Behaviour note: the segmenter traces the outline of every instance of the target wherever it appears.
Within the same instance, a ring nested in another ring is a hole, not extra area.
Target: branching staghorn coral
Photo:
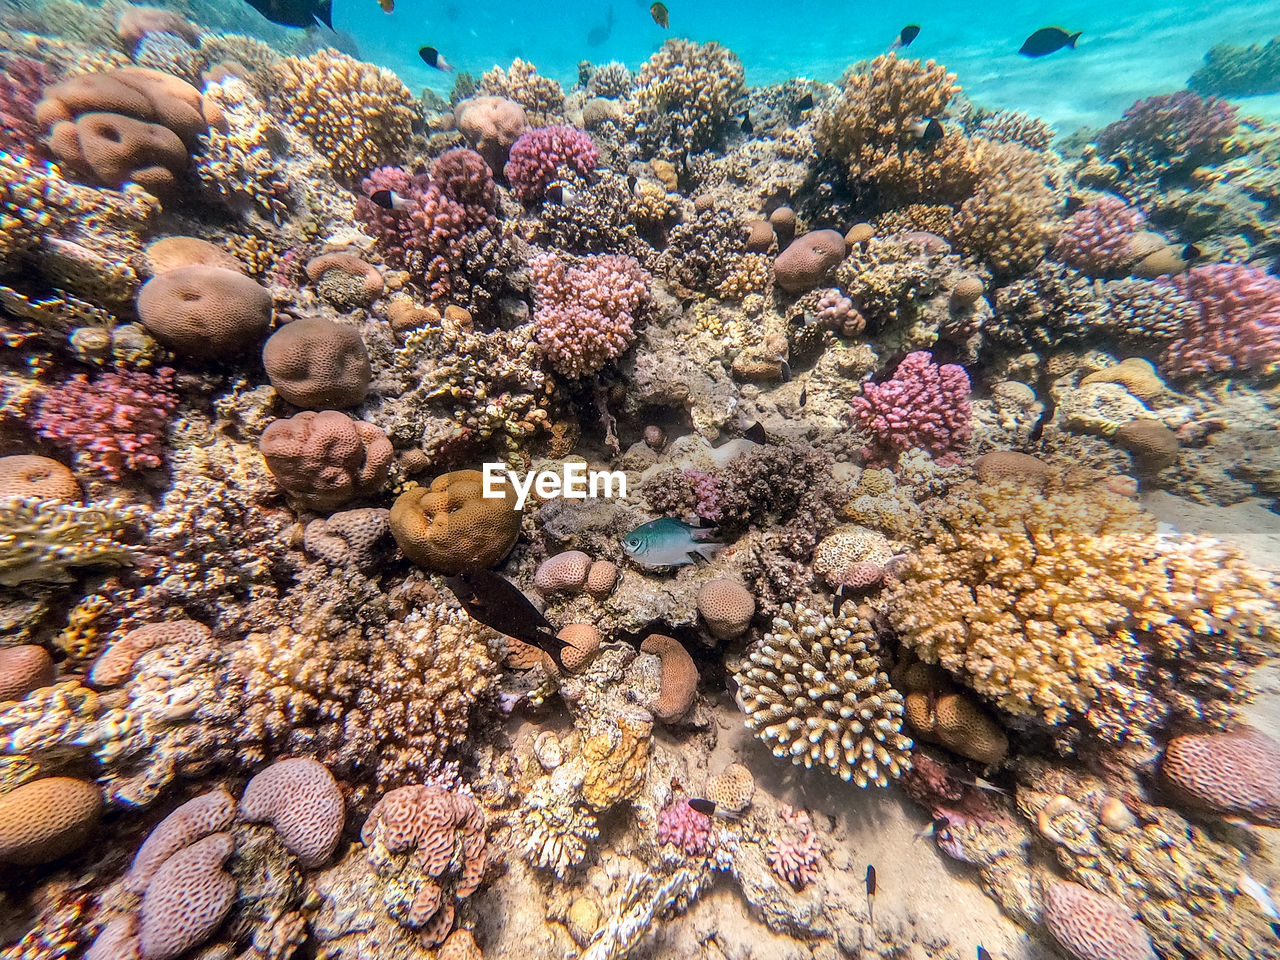
[[[275,68],[279,103],[287,120],[305,131],[320,152],[329,157],[334,177],[347,185],[356,184],[373,169],[399,159],[408,149],[415,109],[413,95],[391,71],[364,63],[326,48],[306,58],[289,57]]]
[[[846,609],[840,617],[827,617],[802,605],[787,604],[773,622],[773,628],[747,655],[748,666],[734,677],[739,684],[738,705],[747,715],[747,726],[772,747],[775,756],[809,767],[825,765],[841,778],[863,787],[873,784],[883,786],[909,768],[912,741],[901,733],[903,697],[890,683],[881,661],[874,633],[860,614]]]
[[[846,164],[850,180],[873,188],[875,205],[882,208],[913,202],[955,203],[967,198],[980,171],[965,136],[955,129],[947,130],[940,141],[922,146],[911,128],[923,118],[941,118],[952,97],[960,91],[955,76],[931,60],[924,63],[887,54],[845,74],[842,95],[817,118],[817,136],[819,151]]]
[[[1280,607],[1275,600],[1275,584],[1228,545],[1202,537],[1165,537],[1156,533],[1154,519],[1129,499],[1110,492],[1101,480],[1082,475],[1051,483],[1043,494],[1017,481],[964,484],[928,507],[924,546],[907,560],[887,596],[889,616],[902,641],[925,661],[938,664],[1005,711],[1052,726],[1072,724],[1107,742],[1147,744],[1171,718],[1222,727],[1247,695],[1246,675],[1280,639]]]

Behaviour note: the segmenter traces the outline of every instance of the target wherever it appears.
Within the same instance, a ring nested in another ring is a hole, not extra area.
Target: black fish
[[[832,617],[835,618],[839,617],[840,610],[845,600],[847,599],[844,591],[845,589],[843,585],[836,589],[833,599]]]
[[[766,444],[768,438],[763,426],[759,421],[755,421],[744,433],[744,437],[758,444]]]
[[[1022,55],[1033,58],[1044,56],[1053,53],[1066,47],[1074,49],[1082,31],[1070,33],[1057,26],[1042,28],[1034,32],[1024,43],[1018,51]]]
[[[751,136],[754,131],[754,126],[750,118],[749,113],[744,113],[741,123],[741,129],[744,135]]]
[[[1131,166],[1128,160],[1122,156],[1118,156],[1111,159],[1110,163],[1116,168],[1120,176],[1127,176],[1131,170]]]
[[[1081,209],[1085,204],[1084,199],[1078,196],[1073,195],[1067,197],[1064,206],[1064,214],[1071,215]]]
[[[983,946],[979,945],[977,948],[977,954],[978,960],[992,960],[991,955]]]
[[[603,43],[610,35],[613,27],[614,19],[614,11],[612,5],[608,9],[606,21],[591,28],[587,35],[587,43],[591,46],[597,46]]]
[[[919,25],[913,24],[909,24],[902,29],[897,39],[890,46],[890,50],[902,49],[910,45],[919,34],[921,29]]]
[[[868,864],[866,872],[865,881],[868,904],[869,920],[874,925],[873,909],[876,890],[876,872],[873,865]]]
[[[377,190],[368,198],[378,206],[384,209],[392,211],[403,211],[411,206],[411,201],[389,189]]]
[[[565,206],[572,206],[576,202],[577,196],[576,192],[569,186],[562,184],[554,184],[548,187],[544,194],[544,199],[553,203]]]
[[[1190,262],[1199,259],[1203,254],[1202,250],[1197,245],[1188,243],[1181,252],[1181,258],[1186,261]]]
[[[695,811],[709,817],[715,814],[716,804],[708,799],[696,798],[690,798],[687,802],[689,807]]]
[[[922,144],[931,144],[939,141],[945,136],[945,129],[939,120],[932,118],[926,118],[911,125],[908,129],[915,139]]]
[[[420,47],[418,52],[421,59],[429,66],[442,71],[451,72],[455,69],[449,64],[436,48],[429,46]]]
[[[555,628],[515,585],[505,578],[490,571],[481,570],[448,577],[445,582],[464,609],[473,619],[501,633],[538,647],[550,656],[559,668],[563,669],[561,654],[567,642],[557,637]]]
[[[306,28],[318,22],[332,30],[332,0],[245,0],[257,11],[270,21],[279,25]]]
[[[1271,929],[1276,938],[1280,940],[1280,922],[1272,921],[1270,924]]]
[[[798,405],[802,408],[807,404],[807,382],[802,388],[798,401]]]
[[[780,361],[780,368],[783,382],[790,382],[793,378],[792,371],[788,362],[785,359]]]
[[[798,110],[803,111],[812,109],[814,105],[814,101],[812,93],[810,92],[804,95],[796,104]]]

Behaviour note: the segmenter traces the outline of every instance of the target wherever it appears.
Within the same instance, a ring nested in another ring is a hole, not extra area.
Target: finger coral
[[[1073,215],[1055,250],[1056,255],[1065,262],[1091,276],[1104,277],[1123,276],[1134,261],[1130,245],[1138,231],[1142,229],[1145,219],[1141,212],[1114,195],[1106,194],[1084,206]]]
[[[911,202],[954,203],[964,200],[971,192],[980,171],[965,136],[950,128],[939,141],[923,148],[910,128],[924,118],[941,118],[952,98],[960,91],[955,76],[933,61],[922,62],[887,54],[877,57],[862,69],[850,70],[843,78],[841,96],[818,116],[817,135],[819,151],[846,164],[851,181],[868,185],[874,192],[874,201],[880,209]]]
[[[903,696],[889,684],[872,631],[858,615],[846,609],[840,617],[827,617],[802,605],[787,605],[773,622],[773,629],[750,649],[743,670],[736,674],[739,707],[747,714],[747,727],[772,748],[774,755],[807,767],[826,766],[835,774],[862,787],[886,785],[910,767],[911,740],[902,733]]]
[[[407,152],[415,113],[413,95],[391,71],[364,63],[330,49],[323,49],[306,58],[288,57],[275,68],[276,91],[286,119],[306,133],[321,154],[328,157],[335,178],[347,185],[356,184],[376,168],[398,159]]]
[[[1179,294],[1194,306],[1194,312],[1187,316],[1174,341],[1168,345],[1160,361],[1161,367],[1170,373],[1182,376],[1205,372],[1269,370],[1280,364],[1280,279],[1257,268],[1238,264],[1214,264],[1195,267],[1185,274],[1168,281]]]
[[[903,641],[927,662],[936,663],[1007,712],[1051,725],[1074,724],[1104,741],[1147,743],[1170,719],[1185,718],[1221,726],[1247,692],[1246,675],[1280,637],[1280,611],[1271,581],[1225,544],[1197,537],[1161,538],[1155,534],[1154,520],[1128,499],[1075,479],[1048,484],[1043,495],[1016,481],[965,485],[934,505],[925,544],[905,561],[888,593],[889,618]]]
[[[632,96],[639,106],[637,136],[674,160],[681,155],[721,146],[724,130],[745,92],[743,64],[733,52],[715,42],[700,44],[686,39],[668,39],[662,48],[645,61],[636,77]]]
[[[1122,119],[1106,127],[1097,138],[1098,147],[1108,157],[1122,151],[1132,160],[1138,160],[1145,166],[1161,169],[1192,167],[1222,158],[1227,141],[1237,128],[1237,108],[1221,98],[1206,97],[1184,90],[1176,93],[1148,97],[1135,103],[1125,111]]]
[[[495,67],[483,75],[477,88],[478,92],[504,98],[521,105],[535,123],[544,123],[563,112],[564,105],[564,92],[559,82],[551,78],[542,76],[534,65],[516,57],[508,68]]]
[[[910,353],[899,365],[892,378],[882,383],[864,383],[862,395],[852,400],[852,419],[871,441],[864,453],[872,466],[894,464],[905,450],[926,449],[939,463],[951,463],[972,434],[969,378],[963,367],[955,364],[936,365],[925,351]]]
[[[619,255],[587,256],[578,267],[552,253],[535,256],[529,263],[534,285],[534,321],[537,326],[539,342],[556,370],[571,378],[578,378],[597,371],[624,351],[634,338],[636,315],[650,300],[651,275],[632,258]]]
[[[671,844],[679,848],[687,855],[692,856],[704,854],[708,851],[711,831],[711,818],[693,809],[685,797],[678,794],[659,812],[657,828],[659,844]]]

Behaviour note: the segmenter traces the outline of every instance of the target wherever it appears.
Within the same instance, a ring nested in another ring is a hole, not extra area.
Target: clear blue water
[[[424,86],[447,94],[452,77],[426,68],[415,54],[421,44],[437,46],[457,69],[478,73],[519,56],[567,84],[576,79],[578,62],[619,60],[636,69],[669,35],[724,43],[741,56],[750,84],[772,83],[797,75],[834,82],[848,65],[883,52],[905,23],[923,25],[910,54],[943,62],[956,73],[968,96],[989,107],[1024,110],[1055,124],[1061,132],[1108,122],[1140,97],[1181,89],[1213,43],[1258,43],[1280,33],[1280,5],[1270,0],[1192,0],[1174,5],[1162,0],[1105,3],[1097,0],[1068,0],[1051,4],[930,0],[908,3],[831,0],[779,3],[768,0],[670,0],[671,31],[662,31],[649,16],[649,0],[496,1],[480,4],[451,0],[398,0],[393,14],[383,14],[375,0],[335,0],[334,26],[354,36],[364,57],[394,69],[414,90]],[[1031,61],[1015,53],[1027,35],[1046,24],[1085,31],[1078,48]],[[1251,111],[1280,117],[1275,99],[1245,101]],[[612,7],[613,28],[601,43],[589,46],[588,33],[606,23]]]

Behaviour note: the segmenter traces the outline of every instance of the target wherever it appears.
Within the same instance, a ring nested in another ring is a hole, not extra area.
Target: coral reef
[[[893,464],[903,452],[916,448],[925,449],[942,464],[952,460],[971,435],[969,393],[969,378],[963,367],[952,364],[936,365],[925,351],[910,353],[900,364],[891,379],[881,384],[866,383],[860,396],[853,398],[852,419],[871,441],[864,454],[873,466]]]

